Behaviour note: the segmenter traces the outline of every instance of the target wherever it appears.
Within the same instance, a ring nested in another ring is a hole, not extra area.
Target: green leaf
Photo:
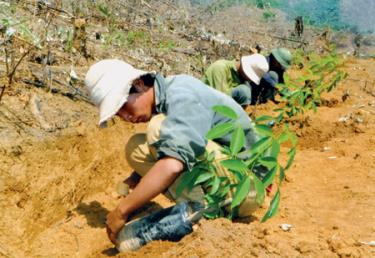
[[[264,202],[265,192],[265,187],[261,180],[260,180],[254,173],[252,178],[255,186],[256,194],[256,202],[260,205]]]
[[[254,144],[251,147],[251,153],[262,153],[270,147],[270,143],[271,137],[264,137],[259,140]]]
[[[281,182],[283,182],[285,178],[285,172],[284,168],[280,166],[279,181],[281,185]]]
[[[269,170],[273,169],[276,165],[277,167],[277,161],[275,157],[263,157],[259,159],[259,163],[264,166]]]
[[[275,119],[271,116],[264,115],[259,117],[258,116],[255,120],[255,123],[257,123],[270,120]]]
[[[269,171],[263,179],[262,181],[265,188],[272,184],[274,180],[275,176],[277,172],[277,166],[274,167],[274,168]]]
[[[219,189],[218,193],[217,193],[220,198],[224,198],[228,193],[230,190],[230,185],[228,184],[227,183],[224,187],[220,188]]]
[[[211,152],[208,154],[207,153],[207,158],[206,158],[208,162],[212,162],[215,158],[215,152],[213,151]]]
[[[233,208],[240,205],[245,199],[247,196],[250,190],[250,177],[245,177],[243,181],[241,181],[239,185],[238,184],[237,189],[234,195],[233,200],[231,206],[231,208]]]
[[[284,168],[285,170],[289,169],[293,162],[295,157],[296,152],[296,148],[294,147],[295,148],[291,148],[289,152],[288,151],[289,159],[285,168]]]
[[[246,158],[245,163],[249,168],[253,166],[254,164],[252,163],[256,162],[261,155],[261,153],[249,153],[251,154],[250,158],[247,159]]]
[[[218,125],[214,127],[207,133],[206,138],[210,140],[222,137],[226,135],[232,131],[234,127],[234,124],[231,122],[226,122],[228,123],[223,123]]]
[[[227,146],[223,145],[221,149],[222,154],[229,156],[230,156],[231,152],[230,153],[230,148]]]
[[[241,160],[237,159],[228,159],[220,162],[221,165],[230,170],[236,171],[242,173],[247,173],[245,172],[249,169],[248,168],[245,163]]]
[[[261,124],[257,124],[259,125],[255,125],[255,128],[258,133],[263,136],[272,136],[273,134],[272,130],[269,126]]]
[[[242,180],[244,176],[243,174],[237,171],[233,170],[234,171],[230,170],[231,173],[234,174],[235,178],[237,181],[238,182]]]
[[[194,185],[198,185],[203,183],[205,182],[214,176],[212,173],[208,172],[202,172],[204,173],[200,173],[196,179],[194,183]]]
[[[230,145],[231,155],[234,156],[242,149],[245,143],[245,135],[244,131],[241,126],[237,126],[237,127],[232,134]]]
[[[284,115],[285,111],[281,111],[283,112],[280,112],[278,116],[275,118],[277,119],[275,119],[277,124],[278,124],[284,119]]]
[[[206,217],[208,219],[214,219],[218,218],[220,213],[219,210],[210,211],[212,210],[204,212],[204,217]]]
[[[271,152],[271,156],[277,159],[278,156],[280,152],[280,143],[276,140],[273,139],[272,141]]]
[[[234,120],[238,118],[238,116],[234,110],[227,106],[223,105],[217,105],[213,107],[213,110],[218,113],[226,117]]]
[[[271,202],[271,204],[268,210],[264,216],[261,221],[262,223],[266,221],[270,218],[274,216],[277,213],[280,200],[280,191],[278,190]]]
[[[209,193],[211,195],[215,194],[218,190],[220,186],[221,181],[220,181],[219,177],[215,176],[213,182],[212,187]]]
[[[195,186],[199,184],[203,183],[210,179],[214,176],[212,173],[208,172],[202,172],[204,173],[200,173],[198,177],[196,179],[194,184]]]
[[[284,128],[284,129],[283,133],[279,136],[278,140],[280,144],[289,140],[290,140],[293,146],[295,146],[297,142],[297,137],[294,133],[290,131],[288,126],[286,125]]]
[[[298,139],[295,133],[291,132],[290,133],[289,135],[292,145],[295,146],[297,145]]]
[[[201,172],[202,171],[197,168],[193,168],[192,171],[189,172],[189,171],[184,172],[184,173],[176,189],[176,193],[177,197],[179,197],[185,188],[189,187],[194,186],[195,179],[198,177]]]

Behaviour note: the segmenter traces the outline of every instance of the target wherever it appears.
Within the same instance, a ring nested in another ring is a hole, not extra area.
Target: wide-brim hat
[[[266,58],[263,55],[259,54],[252,54],[254,55],[244,56],[241,59],[241,66],[243,71],[247,77],[257,85],[259,85],[261,79],[264,75],[269,69],[269,65]]]
[[[131,65],[123,61],[115,59],[106,59],[108,60],[103,60],[91,66],[85,77],[85,84],[90,94],[90,96],[95,105],[99,108],[99,124],[101,127],[105,126],[106,121],[115,115],[121,108],[127,100],[133,81],[141,76],[150,73],[135,68]]]
[[[288,49],[284,48],[276,48],[271,51],[272,55],[274,56],[277,61],[285,70],[289,68],[291,64],[292,60],[292,55],[290,51]]]

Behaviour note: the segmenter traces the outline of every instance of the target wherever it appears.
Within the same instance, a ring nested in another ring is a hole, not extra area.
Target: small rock
[[[77,74],[73,68],[72,66],[71,69],[69,76],[70,74],[70,79],[73,80],[78,80],[79,79],[77,75]]]
[[[280,227],[283,231],[290,231],[290,230],[293,226],[289,224],[281,224]]]
[[[78,221],[74,221],[73,224],[73,226],[79,229],[82,229],[83,228],[82,224]]]
[[[364,245],[368,245],[372,247],[375,247],[375,241],[366,242],[364,241],[360,241],[358,242]]]
[[[331,150],[331,148],[326,146],[322,148],[321,151],[323,152]]]
[[[338,230],[340,228],[336,225],[335,225],[331,228],[334,230]],[[344,188],[345,188],[345,187],[344,186]]]
[[[331,156],[327,158],[331,160],[337,159],[337,157],[335,156]]]
[[[351,114],[349,115],[343,116],[338,119],[339,122],[346,122],[351,119]]]

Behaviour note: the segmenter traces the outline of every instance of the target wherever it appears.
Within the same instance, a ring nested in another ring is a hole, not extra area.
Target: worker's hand
[[[107,234],[109,238],[113,244],[117,244],[116,243],[117,236],[119,232],[125,224],[128,216],[121,214],[120,210],[117,208],[107,214],[106,221],[106,226]]]

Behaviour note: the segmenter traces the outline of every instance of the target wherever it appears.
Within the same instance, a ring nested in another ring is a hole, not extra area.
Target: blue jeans
[[[117,249],[121,252],[136,250],[151,241],[156,240],[178,241],[183,237],[193,231],[192,226],[193,226],[192,222],[188,219],[191,214],[204,208],[203,204],[196,202],[183,202],[173,206],[153,213],[144,217],[129,223],[123,227],[118,236],[117,241]]]

